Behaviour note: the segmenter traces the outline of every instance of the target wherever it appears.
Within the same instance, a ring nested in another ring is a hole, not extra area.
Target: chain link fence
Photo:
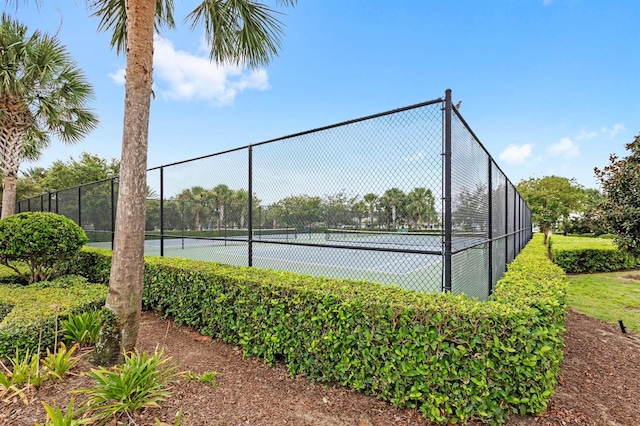
[[[451,93],[447,91],[445,98],[173,164],[150,169],[148,177],[145,254],[196,259],[330,277],[373,281],[425,292],[449,291],[486,299],[512,259],[531,238],[530,210],[452,104]],[[58,191],[18,202],[17,211],[50,211],[66,215],[84,228],[93,246],[112,248],[118,182],[116,178]]]

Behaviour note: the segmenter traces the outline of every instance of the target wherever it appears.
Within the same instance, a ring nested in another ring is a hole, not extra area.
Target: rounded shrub
[[[29,283],[47,280],[52,278],[60,264],[74,256],[88,240],[84,230],[71,220],[63,216],[46,212],[26,212],[6,217],[0,221],[0,263],[14,270]]]

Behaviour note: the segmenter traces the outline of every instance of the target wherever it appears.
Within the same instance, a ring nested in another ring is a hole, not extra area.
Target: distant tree
[[[184,190],[177,195],[176,199],[182,203],[183,203],[183,211],[187,214],[191,214],[193,218],[193,222],[190,220],[186,221],[190,229],[192,224],[195,229],[202,231],[204,219],[209,217],[209,211],[211,207],[208,202],[212,201],[210,192],[203,187],[199,186],[195,186]]]
[[[408,195],[406,208],[409,214],[411,214],[418,228],[422,227],[425,220],[426,219],[428,223],[432,224],[436,215],[435,204],[435,199],[431,190],[423,187],[419,187],[413,189]]]
[[[538,226],[545,236],[544,241],[546,245],[549,234],[556,229],[558,223],[569,218],[570,213],[579,211],[584,199],[584,192],[582,187],[572,178],[571,179],[555,176],[547,176],[542,178],[532,178],[522,181],[517,184],[516,188],[528,205],[531,211],[532,219],[532,223]]]
[[[368,208],[369,216],[369,227],[373,227],[373,214],[375,210],[376,205],[378,201],[378,195],[373,193],[369,193],[364,195],[363,199],[366,204]]]
[[[266,217],[267,221],[274,223],[279,227],[282,225],[302,229],[306,227],[310,227],[314,222],[323,222],[326,218],[326,206],[321,198],[317,196],[313,197],[306,195],[300,196],[291,196],[280,200],[269,209]]]
[[[333,227],[348,226],[352,227],[354,225],[353,220],[355,217],[353,211],[353,207],[357,200],[357,197],[348,196],[345,192],[340,192],[335,194],[327,195],[324,197],[323,202],[325,207],[327,218],[327,227]]]
[[[391,214],[391,226],[396,229],[397,226],[398,212],[401,207],[405,201],[406,195],[403,191],[399,189],[394,187],[389,189],[385,192],[381,198],[380,203]]]
[[[478,185],[471,190],[465,187],[457,195],[452,207],[452,220],[453,226],[460,230],[469,231],[485,231],[488,226],[488,201],[489,201],[487,189],[484,185]]]
[[[601,206],[605,199],[604,195],[598,190],[593,188],[587,188],[583,190],[584,196],[580,207],[576,214],[570,216],[569,220],[565,225],[565,230],[567,233],[600,235],[608,232],[606,223],[603,219],[601,212]]]
[[[18,178],[16,196],[17,201],[23,200],[41,195],[44,191],[42,181],[46,173],[47,169],[40,167],[34,167],[26,170],[27,171],[22,171],[22,176]]]
[[[368,211],[368,207],[364,200],[359,200],[352,206],[352,210],[358,222],[358,228],[362,228],[362,220],[365,215]]]
[[[603,169],[595,168],[595,173],[601,183],[604,200],[601,204],[601,217],[616,236],[615,240],[618,246],[636,256],[640,256],[640,134],[635,137],[634,141],[626,145],[626,149],[630,153],[626,157],[620,158],[614,154],[610,154],[610,164]]]
[[[113,159],[107,160],[93,154],[83,152],[78,160],[71,157],[68,161],[64,162],[60,160],[55,161],[44,173],[41,184],[45,190],[50,191],[58,190],[68,188],[115,177],[119,175],[120,165],[119,160]]]
[[[223,184],[219,184],[210,191],[209,194],[210,199],[212,199],[215,204],[215,210],[218,214],[217,228],[220,229],[225,227],[225,208],[233,201],[234,197],[234,192],[227,185]]]
[[[3,176],[3,187],[2,218],[15,212],[17,182],[20,163],[29,153],[34,156],[50,143],[50,134],[56,135],[61,141],[68,143],[77,142],[97,126],[97,118],[86,106],[93,98],[93,89],[57,38],[36,31],[27,36],[27,28],[3,13],[0,24],[0,165]]]

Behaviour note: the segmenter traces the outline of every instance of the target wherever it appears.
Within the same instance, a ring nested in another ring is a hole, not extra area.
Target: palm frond
[[[280,46],[281,35],[283,34],[282,23],[275,17],[282,14],[262,3],[252,0],[205,0],[190,13],[185,20],[189,23],[192,30],[201,24],[204,26],[206,38],[210,47],[210,59],[218,63],[229,63],[235,65],[245,65],[251,68],[257,68],[268,63],[277,53]],[[287,6],[297,4],[296,0],[281,0],[277,3]]]
[[[98,31],[112,31],[111,46],[116,48],[116,53],[121,54],[126,50],[127,37],[126,22],[127,24],[126,0],[96,0],[89,4],[89,8],[94,11],[91,16],[101,18],[98,27]],[[173,15],[174,5],[173,0],[157,0],[156,5],[155,32],[160,33],[162,28],[175,28],[175,23]]]

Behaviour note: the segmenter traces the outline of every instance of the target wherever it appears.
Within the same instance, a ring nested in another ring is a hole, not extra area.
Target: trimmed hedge
[[[549,240],[549,245],[552,258],[554,262],[568,273],[586,273],[605,272],[634,269],[640,267],[640,259],[637,258],[622,250],[619,250],[612,240],[608,238],[568,237],[560,235],[552,235]]]
[[[427,417],[438,422],[465,422],[476,418],[489,423],[501,423],[512,413],[540,413],[544,410],[556,384],[563,355],[566,277],[561,269],[549,261],[541,235],[536,235],[509,267],[490,301],[480,302],[459,295],[418,293],[372,283],[331,279],[173,258],[146,258],[143,309],[157,311],[181,324],[192,326],[202,333],[242,347],[245,355],[261,357],[269,363],[283,360],[291,375],[304,374],[316,381],[333,382],[391,402],[396,405],[417,408]],[[93,259],[104,255],[97,251],[84,250],[80,257],[89,258],[76,263],[105,268],[107,263]],[[105,272],[87,271],[92,277]]]
[[[73,257],[88,240],[82,228],[68,218],[54,213],[46,212],[26,212],[12,215],[0,220],[0,262],[14,271],[29,283],[50,280],[55,273],[59,272],[59,266],[65,261]]]
[[[91,310],[100,309],[105,303],[107,288],[101,284],[89,284],[85,278],[78,276],[65,276],[49,282],[41,282],[27,286],[17,285],[0,285],[0,310],[5,316],[0,315],[0,359],[6,359],[15,356],[17,350],[23,353],[27,350],[35,351],[39,346],[42,350],[54,347],[56,330],[60,333],[59,321],[71,314]]]

